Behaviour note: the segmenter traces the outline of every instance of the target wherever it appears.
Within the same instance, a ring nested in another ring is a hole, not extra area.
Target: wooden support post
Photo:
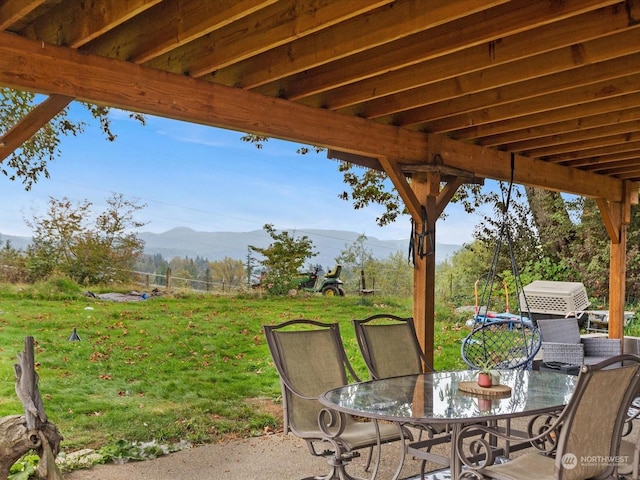
[[[427,223],[426,228],[430,235],[434,248],[426,255],[422,257],[415,255],[414,278],[414,291],[413,314],[418,339],[428,361],[433,365],[434,353],[435,303],[435,231],[437,215],[436,200],[440,186],[440,177],[436,174],[413,174],[411,182],[411,186],[415,195],[426,210]],[[422,225],[417,225],[418,232],[422,229]]]
[[[440,153],[441,137],[430,135],[427,155],[432,164],[426,169],[410,168],[411,182],[407,181],[408,171],[403,170],[397,160],[381,157],[378,160],[400,194],[413,220],[418,232],[428,231],[427,246],[428,252],[420,258],[416,251],[414,263],[414,289],[413,316],[419,343],[427,359],[433,366],[434,354],[435,303],[436,237],[436,222],[446,206],[453,197],[456,191],[464,182],[463,177],[456,177],[452,171],[443,165]],[[453,177],[441,191],[441,177],[439,170],[448,170],[448,175]],[[472,179],[473,175],[465,175],[465,178]],[[466,172],[456,171],[461,174]]]
[[[610,338],[621,339],[624,337],[625,286],[626,280],[626,264],[627,225],[621,225],[619,242],[610,242],[610,267],[609,290],[609,318],[608,333]]]
[[[609,301],[609,311],[608,334],[610,338],[620,339],[624,338],[624,324],[626,269],[627,232],[631,219],[631,204],[638,204],[638,192],[633,183],[625,182],[624,187],[623,202],[610,202],[603,199],[596,199],[604,225],[610,240]]]

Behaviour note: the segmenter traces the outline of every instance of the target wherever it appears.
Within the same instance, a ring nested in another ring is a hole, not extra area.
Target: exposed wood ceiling
[[[18,146],[28,133],[74,98],[143,112],[323,146],[351,155],[349,159],[378,168],[392,161],[406,172],[434,162],[434,152],[444,167],[480,177],[507,179],[510,173],[510,153],[516,153],[516,182],[618,201],[640,180],[640,0],[332,0],[0,0],[0,85],[52,95],[35,118],[27,119],[0,139],[0,159]]]

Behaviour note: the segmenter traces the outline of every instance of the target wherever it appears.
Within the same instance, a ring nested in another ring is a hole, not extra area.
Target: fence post
[[[171,269],[169,268],[167,268],[166,277],[166,289],[169,290],[171,285]]]

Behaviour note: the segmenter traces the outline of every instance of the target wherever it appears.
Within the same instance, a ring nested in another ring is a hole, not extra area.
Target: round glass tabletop
[[[459,389],[461,382],[475,382],[478,371],[464,370],[437,372],[376,380],[349,385],[328,391],[320,397],[322,403],[345,413],[400,422],[419,423],[447,423],[472,421],[476,419],[487,420],[493,417],[508,418],[546,412],[562,408],[570,400],[578,377],[561,373],[542,371],[512,370],[500,371],[500,384],[510,387],[510,392],[491,395],[477,394]]]

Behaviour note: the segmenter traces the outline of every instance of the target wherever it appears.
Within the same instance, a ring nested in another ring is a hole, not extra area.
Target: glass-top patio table
[[[327,391],[319,399],[322,404],[338,411],[367,418],[392,421],[401,424],[448,424],[451,431],[450,466],[452,479],[457,479],[461,471],[461,463],[456,450],[458,434],[463,427],[472,423],[513,419],[519,417],[548,413],[560,410],[567,404],[573,392],[577,377],[557,372],[518,370],[500,371],[501,377],[500,384],[511,387],[510,395],[481,396],[459,390],[460,382],[474,382],[478,371],[465,370],[460,371],[445,371],[375,380],[353,384]]]

